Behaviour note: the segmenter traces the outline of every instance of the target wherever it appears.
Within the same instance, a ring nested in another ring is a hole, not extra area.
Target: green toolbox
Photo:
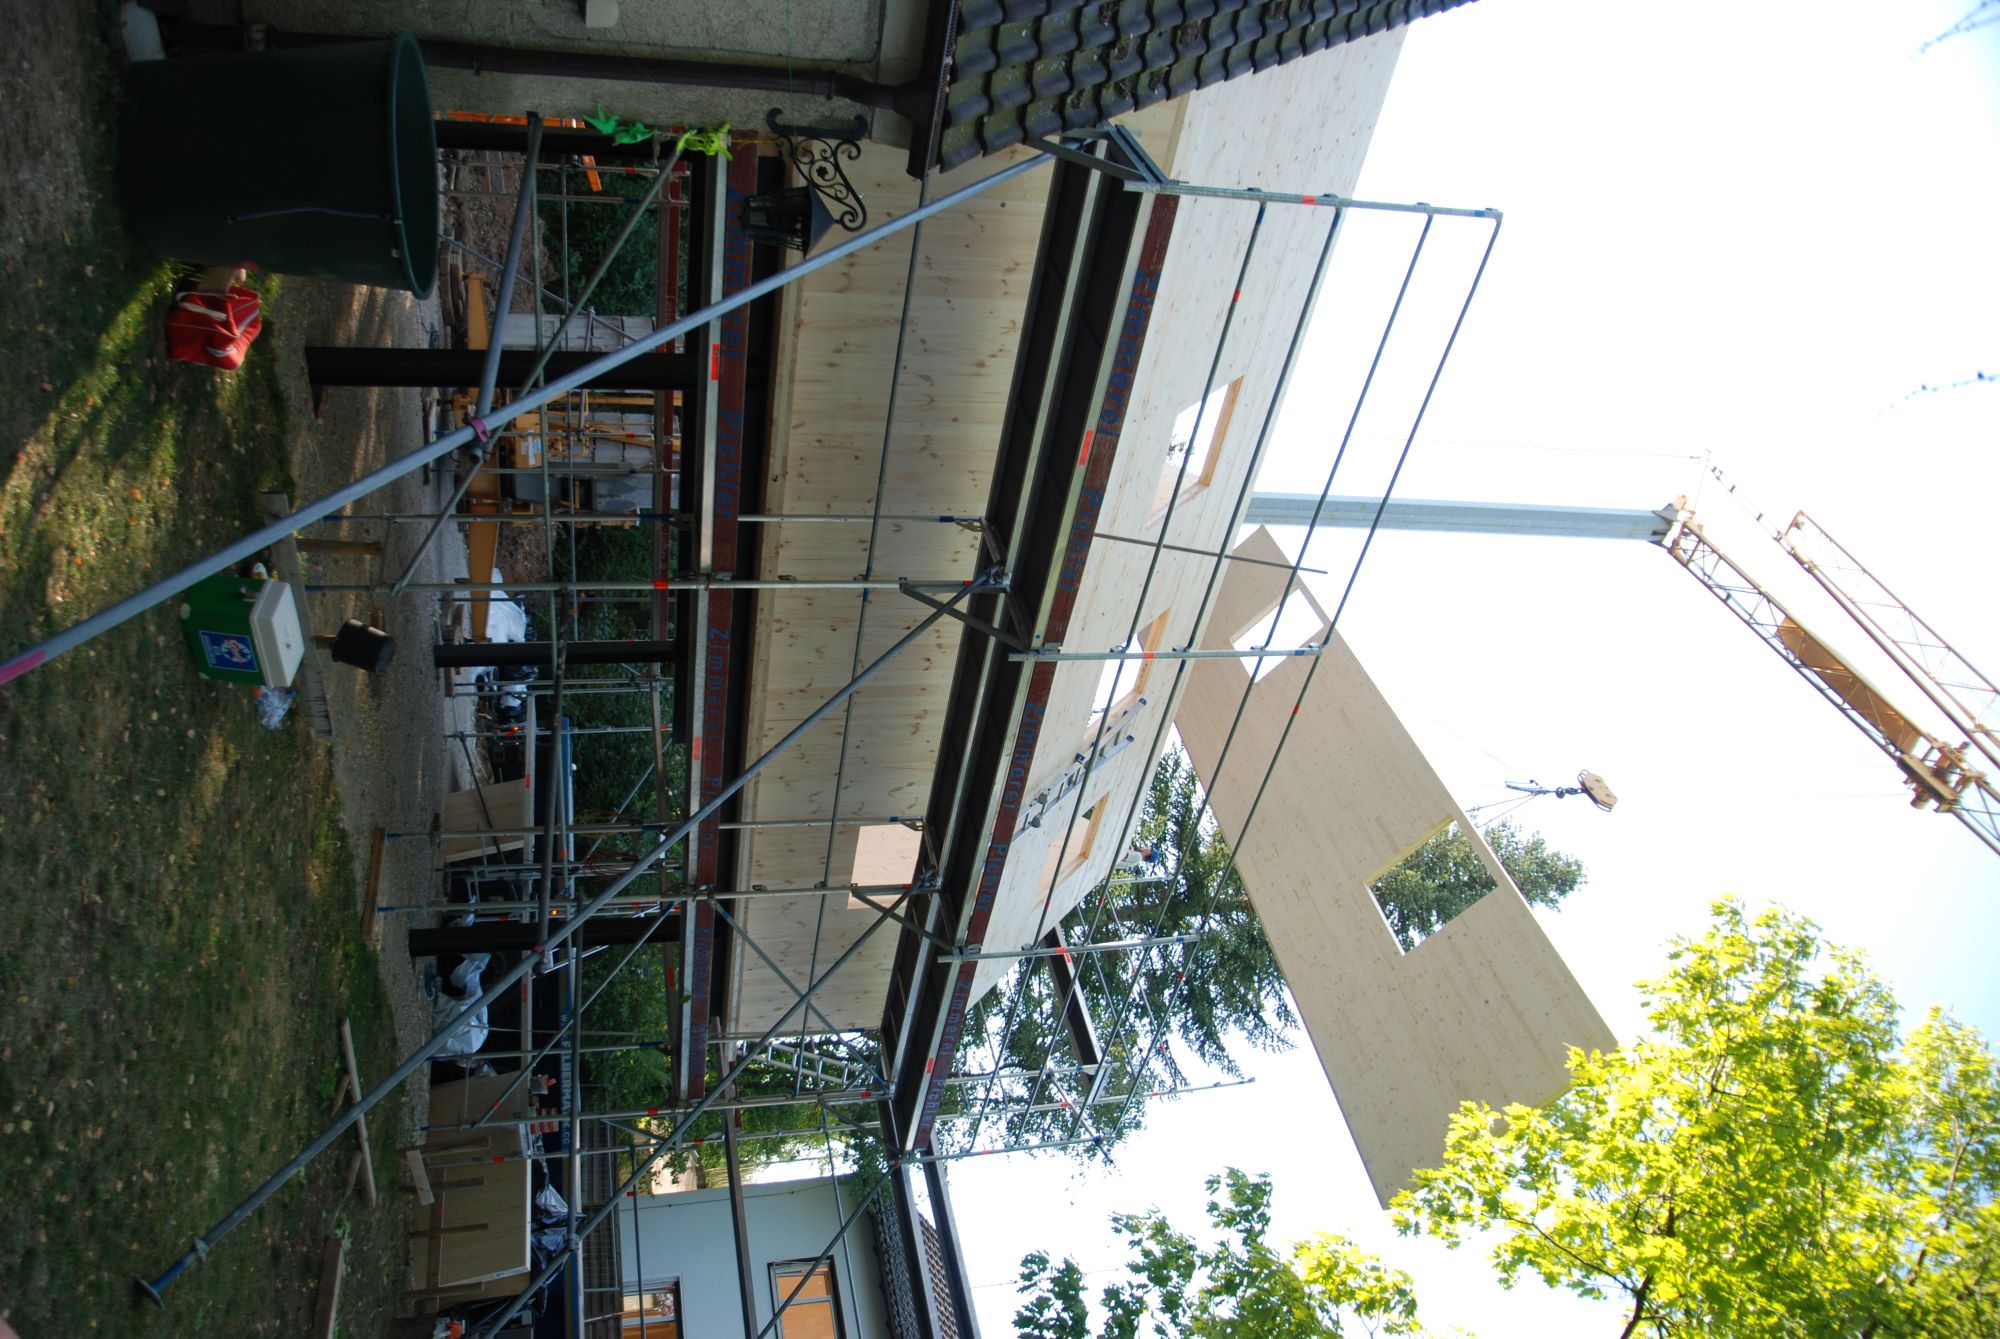
[[[292,587],[284,581],[224,574],[207,577],[187,590],[180,614],[188,648],[199,673],[213,679],[278,688],[289,687],[303,657],[304,640]]]

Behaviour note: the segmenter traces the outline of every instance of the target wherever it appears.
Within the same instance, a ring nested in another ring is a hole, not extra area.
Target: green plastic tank
[[[249,266],[270,272],[323,277],[429,295],[435,283],[439,227],[434,124],[422,56],[407,32],[384,41],[331,44],[273,51],[146,61],[129,66],[120,155],[122,194],[129,229],[146,248],[165,256],[206,266]]]

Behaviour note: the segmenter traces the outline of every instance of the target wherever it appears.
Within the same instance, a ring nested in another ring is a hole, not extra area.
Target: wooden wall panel
[[[1499,886],[1411,952],[1401,951],[1368,889],[1376,878],[1446,821],[1474,830],[1345,643],[1336,637],[1322,654],[1299,715],[1291,714],[1313,662],[1289,660],[1256,684],[1226,760],[1219,755],[1250,675],[1239,660],[1198,661],[1176,719],[1224,834],[1235,846],[1242,875],[1378,1195],[1385,1204],[1414,1170],[1440,1161],[1447,1118],[1462,1100],[1543,1103],[1566,1087],[1566,1047],[1611,1049],[1615,1040],[1491,852],[1481,851]],[[1275,605],[1285,575],[1270,568],[1233,565],[1226,580],[1214,626],[1241,627]],[[1283,558],[1268,531],[1259,530],[1236,551],[1268,559]],[[1265,794],[1253,819],[1248,808],[1261,786]]]
[[[765,512],[865,513],[875,504],[879,474],[884,513],[976,514],[983,509],[1004,414],[1048,179],[1036,171],[924,224],[884,473],[884,428],[911,244],[906,233],[785,289]],[[1145,146],[1172,175],[1200,182],[1351,192],[1402,38],[1392,32],[1150,110],[1136,119]],[[959,630],[947,623],[747,787],[741,807],[749,817],[826,817],[845,736],[848,764],[837,807],[846,816],[921,813],[933,772]],[[1174,418],[1201,390],[1256,210],[1247,203],[1183,200],[1101,527],[1109,533],[1151,540],[1162,527],[1151,505]],[[1224,544],[1328,213],[1296,207],[1270,211],[1216,385],[1244,378],[1211,482],[1176,509],[1168,542],[1211,550]],[[1178,670],[1157,665],[1133,746],[1089,779],[1082,808],[1103,799],[1111,806],[1085,861],[1051,889],[1041,877],[1076,805],[1064,805],[1015,844],[986,947],[1025,945],[1103,877],[1124,844],[1124,820],[1153,763],[1158,726],[1173,710]],[[862,600],[847,592],[784,592],[759,598],[745,756],[760,754],[848,679]],[[1091,552],[1071,645],[1106,649],[1168,610],[1168,644],[1189,643],[1212,561],[1167,553],[1147,584],[1151,551],[1101,540]],[[856,937],[874,914],[817,898],[755,900],[743,911],[749,934],[800,984]],[[845,579],[868,566],[867,525],[784,524],[760,527],[762,573]],[[842,839],[829,868],[825,834],[747,833],[737,874],[742,886],[792,887],[847,880],[853,842]],[[875,551],[874,575],[948,579],[972,576],[977,538],[954,525],[885,523]],[[1036,789],[1063,774],[1084,741],[1101,665],[1077,663],[1059,671],[1049,706],[1050,740],[1035,757]],[[821,997],[838,1023],[876,1026],[895,932],[886,930],[864,952],[866,961]],[[794,996],[752,953],[738,949],[729,1030],[754,1035],[772,1022]],[[877,221],[913,207],[917,194],[898,153],[867,145],[852,172]],[[926,612],[905,597],[876,594],[867,603],[864,664]],[[973,163],[933,184],[933,197],[1013,159]],[[998,962],[981,969],[981,991],[1006,970]]]

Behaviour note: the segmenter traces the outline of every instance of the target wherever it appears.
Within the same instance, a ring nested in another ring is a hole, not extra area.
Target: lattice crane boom
[[[1780,537],[1785,550],[1911,679],[1983,758],[1986,767],[2000,776],[2000,688],[1900,599],[1821,526],[1801,510]]]
[[[1930,807],[1954,815],[1996,854],[2000,854],[2000,795],[1985,772],[1967,764],[1971,742],[1950,743],[1914,722],[1845,659],[1798,622],[1778,600],[1715,545],[1690,515],[1684,514],[1661,545],[1763,641],[1896,763],[1912,790],[1914,807]],[[1870,621],[1837,595],[1837,602],[1868,629]],[[1905,660],[1891,652],[1898,666],[1918,678]],[[1877,644],[1895,641],[1882,632]],[[1956,725],[1958,715],[1946,711]]]
[[[1953,814],[1996,854],[2000,854],[2000,690],[1802,511],[1778,537],[1781,545],[1935,707],[1955,736],[1943,739],[1917,723],[1834,649],[1801,625],[1775,597],[1711,541],[1681,499],[1656,511],[1451,501],[1256,493],[1246,509],[1245,524],[1350,527],[1650,541],[1664,548],[1824,697],[1894,761],[1911,788],[1913,804]]]

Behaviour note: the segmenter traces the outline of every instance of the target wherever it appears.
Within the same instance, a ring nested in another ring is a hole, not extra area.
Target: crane
[[[1948,728],[1948,735],[1924,726],[1834,647],[1796,618],[1776,596],[1715,544],[1682,498],[1655,511],[1450,501],[1335,497],[1259,492],[1249,502],[1243,523],[1427,530],[1640,540],[1660,546],[1895,763],[1912,793],[1911,805],[1953,815],[1997,855],[2000,850],[2000,689],[1802,510],[1775,537],[1781,548],[1914,686]]]

